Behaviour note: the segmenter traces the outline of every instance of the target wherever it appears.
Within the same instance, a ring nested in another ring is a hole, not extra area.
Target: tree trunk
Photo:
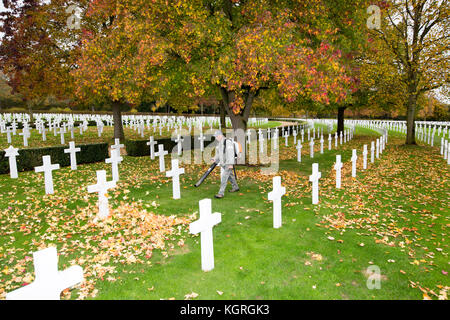
[[[414,145],[416,144],[415,137],[415,114],[417,101],[417,97],[415,93],[410,92],[409,95],[408,99],[407,114],[407,132],[405,145]]]
[[[225,111],[225,109],[224,102],[222,101],[219,106],[220,116],[220,123],[222,130],[225,130],[226,128]]]
[[[255,98],[256,94],[252,92],[249,92],[245,95],[244,100],[245,105],[244,106],[240,113],[236,114],[229,105],[234,101],[236,94],[232,91],[228,91],[224,88],[220,86],[220,90],[223,102],[222,105],[227,114],[230,118],[232,125],[233,130],[233,134],[241,145],[242,149],[243,155],[246,155],[246,138],[245,134],[247,129],[247,124],[254,98]],[[246,164],[246,157],[242,157],[239,162],[239,164]]]
[[[123,128],[121,110],[122,103],[116,101],[112,103],[113,118],[114,124],[114,138],[119,138],[122,142],[125,138]]]
[[[344,131],[344,113],[347,106],[340,106],[342,107],[338,107],[338,111],[337,126],[337,133],[339,134]]]

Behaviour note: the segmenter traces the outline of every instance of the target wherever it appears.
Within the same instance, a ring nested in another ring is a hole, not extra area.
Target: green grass
[[[114,209],[125,203],[135,202],[157,214],[189,217],[194,213],[198,219],[198,200],[211,197],[213,211],[222,213],[222,222],[214,228],[215,270],[205,273],[201,269],[199,236],[188,235],[185,225],[181,233],[167,236],[165,249],[155,249],[151,258],[142,263],[125,264],[112,262],[104,265],[116,267],[115,282],[91,275],[89,279],[96,279],[97,299],[181,299],[192,291],[199,295],[197,299],[423,299],[419,285],[432,298],[448,285],[448,258],[449,170],[437,147],[422,146],[404,147],[402,137],[391,136],[385,151],[367,171],[362,171],[362,159],[358,160],[357,179],[350,178],[352,148],[357,148],[360,158],[363,144],[368,144],[379,136],[374,131],[357,127],[354,139],[335,150],[328,151],[327,134],[324,143],[324,154],[319,154],[320,144],[316,139],[314,160],[309,158],[309,145],[303,144],[302,163],[297,163],[293,139],[289,139],[289,148],[284,147],[284,138],[280,140],[280,173],[288,194],[283,198],[283,225],[279,230],[272,227],[272,203],[266,199],[272,188],[272,177],[261,175],[258,168],[238,167],[237,173],[241,192],[227,193],[224,199],[213,199],[219,188],[218,169],[198,189],[192,186],[206,169],[207,165],[184,166],[187,173],[181,177],[181,200],[171,200],[171,181],[158,172],[158,160],[126,157],[120,168],[121,181],[110,195],[110,204]],[[69,266],[74,258],[93,256],[92,250],[98,246],[95,240],[88,249],[79,244],[100,232],[101,228],[86,229],[87,218],[80,214],[87,205],[95,209],[96,196],[86,192],[86,186],[95,183],[95,170],[106,169],[111,179],[109,164],[80,165],[75,173],[66,168],[54,172],[55,195],[45,197],[42,176],[33,172],[19,173],[19,180],[12,181],[7,174],[0,177],[0,296],[24,283],[11,279],[33,273],[32,260],[24,261],[39,245],[56,245],[64,249],[60,258],[60,269]],[[313,162],[318,162],[322,177],[320,184],[320,204],[315,206],[311,204],[311,188],[308,180]],[[381,290],[368,290],[364,271],[372,264],[379,266],[382,274]],[[341,154],[344,164],[342,189],[335,190],[333,163],[337,154]],[[22,225],[33,231],[29,234],[21,230]],[[74,288],[72,298],[76,298],[78,290]],[[182,237],[184,246],[176,245]],[[68,230],[72,231],[71,238],[66,238]],[[137,250],[130,245],[127,250]]]

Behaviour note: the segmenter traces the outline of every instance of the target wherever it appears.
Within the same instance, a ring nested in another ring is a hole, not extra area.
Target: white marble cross
[[[352,163],[352,177],[356,177],[356,167],[357,157],[358,159],[357,154],[357,150],[355,149],[352,150],[352,155],[351,159]]]
[[[259,134],[258,132],[259,140],[259,150],[260,154],[263,154],[264,152],[264,136],[262,132],[261,133],[261,129],[259,129]]]
[[[69,126],[69,130],[71,133],[71,139],[74,139],[74,131],[75,129],[73,125],[71,125]]]
[[[9,157],[10,176],[13,180],[14,179],[18,178],[17,165],[16,157],[19,156],[18,150],[20,149],[16,148],[14,148],[11,144],[10,147],[4,150],[5,152],[5,157]]]
[[[448,146],[447,149],[447,164],[450,165],[450,149]]]
[[[341,131],[340,134],[340,145],[342,145],[343,135],[343,131]]]
[[[310,158],[314,158],[314,139],[311,139],[310,142]]]
[[[379,148],[379,153],[381,154],[383,153],[384,145],[384,137],[383,135],[378,139],[380,139]]]
[[[211,204],[211,199],[204,199],[199,201],[200,215],[200,219],[190,224],[190,233],[193,234],[201,233],[201,260],[202,270],[206,272],[214,269],[214,258],[213,241],[213,237],[212,228],[216,225],[221,222],[221,213],[211,213],[212,209]]]
[[[42,141],[46,141],[46,130],[45,125],[43,125],[41,131],[42,137]]]
[[[335,136],[335,147],[337,150],[338,142],[338,134],[336,131]]]
[[[324,142],[323,135],[321,135],[321,139],[320,140],[321,146],[320,153],[323,154],[323,146]]]
[[[157,141],[155,141],[153,136],[151,136],[150,135],[149,142],[145,143],[149,146],[150,152],[150,156],[151,160],[154,160],[155,157],[155,153],[154,146],[157,145]]]
[[[83,269],[77,265],[70,267],[63,271],[58,271],[58,259],[56,247],[50,247],[33,253],[33,261],[35,273],[35,280],[30,284],[11,292],[6,295],[6,300],[60,300],[60,295],[63,290],[70,288],[80,283],[84,280],[83,273]]]
[[[203,152],[204,150],[204,142],[206,138],[201,131],[200,134],[198,138],[198,139],[200,142],[200,151]]]
[[[332,139],[331,134],[329,134],[328,141],[329,142],[328,146],[328,150],[331,150],[332,148]]]
[[[166,172],[166,177],[172,177],[173,195],[173,199],[180,199],[180,185],[179,176],[185,172],[184,168],[179,168],[179,164],[178,159],[172,159],[171,162],[172,166],[172,170]]]
[[[106,181],[106,170],[100,170],[96,172],[97,176],[97,184],[88,186],[87,189],[89,193],[98,192],[98,207],[99,209],[97,217],[101,219],[106,219],[109,215],[109,208],[107,195],[108,189],[114,188],[116,185],[116,181],[112,180],[113,181]]]
[[[343,164],[341,161],[341,155],[336,155],[336,162],[334,166],[334,168],[336,172],[336,188],[341,188],[341,170],[343,166]]]
[[[319,166],[318,163],[313,163],[312,168],[312,175],[310,175],[309,180],[311,183],[312,181],[312,204],[317,204],[319,201],[319,191],[318,184],[320,177],[321,179],[321,173],[317,170],[319,170]]]
[[[74,141],[70,141],[69,143],[69,147],[68,149],[64,149],[64,153],[70,153],[70,158],[71,170],[77,170],[77,164],[76,157],[76,153],[81,151],[81,149],[75,147],[75,143]]]
[[[374,158],[375,144],[373,140],[371,143],[371,163],[374,163]]]
[[[250,144],[251,140],[251,130],[247,130],[246,134],[247,138],[247,143]]]
[[[120,153],[119,149],[111,149],[111,157],[107,159],[105,159],[105,163],[110,163],[112,166],[112,179],[117,182],[118,180],[119,182],[119,175],[118,164],[123,161],[123,158],[120,156],[119,151]]]
[[[61,127],[60,129],[60,133],[61,139],[60,137],[61,143],[63,146],[65,143],[65,139],[64,134],[65,130],[64,132],[64,127]]]
[[[177,145],[177,152],[178,156],[181,156],[182,154],[182,141],[185,139],[182,139],[180,135],[177,135],[177,139],[176,137],[175,142]]]
[[[11,134],[13,131],[12,127],[7,127],[6,129],[7,139],[7,143],[10,144],[12,143],[11,136]]]
[[[297,144],[296,148],[297,150],[297,161],[300,162],[301,162],[301,154],[302,146],[301,141],[298,141]]]
[[[125,145],[120,143],[120,139],[119,138],[115,138],[115,144],[113,145],[111,145],[111,149],[118,150],[119,150],[119,154],[120,156],[120,152],[121,148],[125,147],[123,146]]]
[[[273,178],[273,191],[269,192],[268,196],[268,200],[273,201],[273,228],[280,228],[282,224],[282,213],[281,198],[286,192],[286,188],[281,186],[281,176],[277,176]]]
[[[368,152],[367,145],[364,145],[363,150],[363,169],[366,170],[367,168],[367,158]]]
[[[378,160],[379,156],[380,142],[380,141],[378,138],[376,141],[376,157]]]
[[[440,154],[443,155],[444,149],[444,139],[442,136],[441,141],[440,150]]]
[[[160,172],[164,172],[165,170],[165,160],[164,156],[168,154],[168,153],[169,152],[164,150],[164,146],[163,144],[159,144],[158,147],[158,152],[154,155],[159,157],[159,160]]]
[[[44,157],[43,155],[43,165],[38,167],[35,167],[35,172],[39,173],[40,172],[44,172],[44,174],[45,190],[46,194],[52,194],[54,193],[53,182],[52,171],[60,168],[60,164],[51,164],[51,158],[49,155],[45,155]]]
[[[28,139],[30,135],[28,128],[26,128],[24,127],[22,131],[23,132],[18,134],[23,136],[23,144],[26,148],[28,145]]]
[[[450,150],[448,140],[445,140],[444,145],[444,160],[447,159],[447,155],[449,148]]]
[[[288,145],[288,140],[289,136],[288,131],[286,131],[284,132],[285,144],[286,148]]]

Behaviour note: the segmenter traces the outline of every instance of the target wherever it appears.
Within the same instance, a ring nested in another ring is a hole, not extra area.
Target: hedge
[[[70,154],[64,153],[64,149],[68,149],[68,146],[58,146],[54,147],[24,149],[18,151],[19,155],[17,158],[17,167],[18,171],[31,171],[37,166],[42,166],[42,157],[45,155],[50,155],[52,164],[58,164],[62,167],[66,166],[70,166]],[[103,162],[108,156],[108,143],[101,143],[97,144],[76,145],[82,150],[76,154],[77,160],[77,164],[91,163],[96,162]],[[5,155],[5,151],[1,150],[0,153],[0,174],[4,174],[9,173],[9,159]]]

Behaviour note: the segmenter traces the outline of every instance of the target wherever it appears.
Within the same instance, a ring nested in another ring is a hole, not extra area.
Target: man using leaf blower
[[[214,135],[215,138],[218,142],[214,159],[212,161],[220,165],[222,169],[221,172],[221,182],[220,189],[217,195],[215,195],[215,198],[223,198],[228,181],[230,181],[232,186],[231,192],[235,192],[239,191],[236,177],[236,173],[234,169],[234,165],[236,160],[236,157],[240,155],[239,145],[231,139],[226,139],[221,131],[217,130]]]

